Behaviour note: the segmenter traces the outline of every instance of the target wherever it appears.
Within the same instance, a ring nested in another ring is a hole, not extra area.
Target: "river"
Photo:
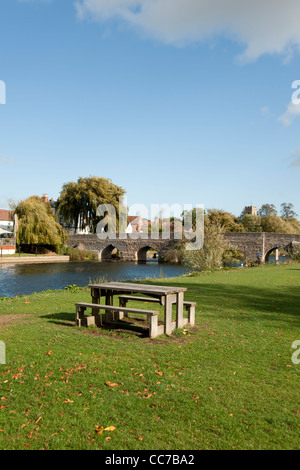
[[[152,261],[143,264],[139,264],[127,262],[120,262],[81,262],[38,264],[22,264],[0,265],[0,297],[13,297],[19,295],[28,295],[34,292],[39,292],[51,289],[62,289],[69,285],[85,286],[92,282],[99,280],[103,282],[107,280],[129,281],[147,278],[175,277],[184,274],[187,270],[184,266],[176,264],[159,264],[158,262]]]
[[[103,261],[101,262],[81,262],[59,263],[35,264],[22,264],[0,265],[0,297],[13,297],[19,295],[28,295],[34,292],[39,292],[51,289],[62,289],[69,285],[85,286],[92,282],[99,280],[102,282],[113,280],[124,281],[129,281],[148,278],[175,277],[179,276],[188,272],[187,268],[178,264],[159,264],[158,262],[152,261],[142,264],[123,262]],[[288,257],[279,257],[279,263],[287,261]],[[271,256],[269,262],[275,262],[275,257]]]

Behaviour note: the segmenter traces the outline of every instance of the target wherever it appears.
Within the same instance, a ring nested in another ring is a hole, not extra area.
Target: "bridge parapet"
[[[247,260],[255,260],[259,257],[262,262],[267,261],[270,254],[276,248],[287,250],[291,243],[300,242],[300,234],[280,234],[268,232],[245,232],[241,233],[235,232],[230,233],[226,233],[225,236],[226,241],[235,246],[244,254]]]
[[[133,261],[144,260],[147,249],[152,249],[158,251],[160,256],[160,260],[163,260],[169,250],[173,249],[181,238],[171,237],[168,239],[164,239],[161,233],[159,239],[152,239],[149,234],[143,234],[148,237],[142,237],[135,239],[129,237],[125,239],[119,235],[113,239],[100,240],[97,235],[87,234],[89,235],[71,235],[68,242],[69,246],[85,249],[97,252],[100,260],[103,255],[106,259],[113,249],[117,249],[121,254],[122,259],[128,261]],[[287,249],[293,244],[300,243],[300,234],[282,234],[262,232],[232,232],[224,234],[225,240],[240,250],[244,255],[247,260],[257,260],[259,255],[259,259],[263,262],[267,261],[270,253],[276,248],[283,249]]]
[[[98,253],[98,259],[109,259],[113,250],[116,249],[121,255],[121,259],[125,261],[144,261],[146,258],[146,254],[147,250],[151,249],[159,252],[159,259],[163,260],[169,249],[175,245],[179,241],[175,239],[167,239],[159,238],[161,239],[142,238],[134,239],[130,238],[124,239],[121,237],[117,237],[113,239],[107,239],[103,240],[99,239],[97,235],[89,235],[70,235],[68,245],[80,249],[90,250]]]

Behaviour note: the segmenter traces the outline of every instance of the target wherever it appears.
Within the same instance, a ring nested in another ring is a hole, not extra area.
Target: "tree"
[[[277,211],[275,205],[273,204],[268,204],[266,203],[265,205],[264,203],[258,211],[258,216],[265,217],[272,215],[277,215]]]
[[[101,218],[97,214],[97,209],[99,205],[106,204],[112,205],[116,210],[117,218],[119,214],[119,201],[125,193],[124,189],[112,183],[112,181],[101,177],[92,176],[85,178],[79,178],[77,182],[71,182],[64,184],[58,200],[58,213],[61,214],[65,222],[75,228],[75,233],[78,228],[84,229],[88,225],[90,232],[95,233],[97,225]]]
[[[293,210],[294,206],[292,203],[282,203],[281,206],[281,215],[284,220],[288,220],[292,218],[296,218],[297,216],[296,212]]]
[[[247,214],[242,214],[240,217],[241,223],[243,224],[245,233],[246,232],[262,232],[261,219],[261,217],[253,215]]]
[[[38,245],[59,247],[65,244],[66,238],[66,234],[60,224],[58,224],[51,210],[50,204],[44,202],[37,196],[33,196],[19,202],[15,209],[15,212],[18,217],[18,228],[16,236],[17,245]]]
[[[192,210],[188,211],[187,210],[183,211],[181,215],[182,217],[182,222],[185,230],[192,229],[192,230],[196,230],[197,221],[197,217],[199,221],[201,220],[205,213],[204,209],[200,208],[193,208]]]
[[[220,224],[216,224],[211,222],[208,217],[205,217],[204,226],[204,247],[200,250],[188,251],[187,249],[184,254],[184,263],[190,268],[194,270],[199,271],[214,269],[222,266],[224,253],[228,247],[228,244],[224,241],[223,234],[223,229]]]
[[[261,218],[261,222],[262,230],[263,232],[284,233],[294,233],[294,232],[293,228],[292,230],[289,223],[280,217],[276,215],[269,215]]]
[[[244,227],[243,226],[240,222],[237,217],[236,217],[232,214],[226,211],[222,210],[212,209],[208,209],[207,212],[207,216],[213,224],[220,224],[223,228],[225,232],[242,232]]]

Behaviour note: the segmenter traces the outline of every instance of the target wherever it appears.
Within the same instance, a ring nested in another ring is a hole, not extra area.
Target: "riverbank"
[[[14,256],[6,256],[0,257],[0,265],[3,264],[24,264],[51,263],[67,263],[71,260],[69,256],[60,256],[56,255],[54,256],[34,255],[20,256],[16,255]]]
[[[90,301],[90,292],[86,287],[45,292],[0,301],[0,339],[6,343],[6,365],[0,366],[1,402],[0,449],[50,449],[126,450],[273,449],[295,449],[299,447],[300,434],[299,419],[300,402],[299,391],[300,365],[292,362],[293,342],[299,340],[300,298],[299,278],[300,264],[293,264],[217,271],[194,276],[183,276],[171,279],[146,280],[150,283],[188,287],[185,299],[197,302],[195,327],[178,331],[170,337],[164,335],[152,340],[121,328],[106,330],[77,328],[74,324],[74,303],[80,301]],[[104,428],[114,426],[115,430],[96,433],[100,426]]]

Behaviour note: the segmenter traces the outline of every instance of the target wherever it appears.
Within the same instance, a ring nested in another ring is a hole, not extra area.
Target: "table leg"
[[[166,295],[165,299],[164,312],[164,328],[165,334],[170,335],[171,335],[172,331],[172,305],[174,302],[174,295]]]
[[[184,326],[183,315],[183,311],[184,293],[182,292],[180,292],[176,294],[177,299],[176,300],[176,328],[181,328]]]
[[[106,313],[106,322],[113,322],[114,320],[114,312],[110,310],[107,310]],[[105,304],[108,305],[113,305],[113,295],[109,293],[107,293],[106,298],[106,300]]]
[[[99,304],[100,304],[100,294],[99,289],[96,289],[92,288],[91,293],[92,299],[92,303]],[[98,309],[92,309],[92,315],[96,316],[99,312]]]

